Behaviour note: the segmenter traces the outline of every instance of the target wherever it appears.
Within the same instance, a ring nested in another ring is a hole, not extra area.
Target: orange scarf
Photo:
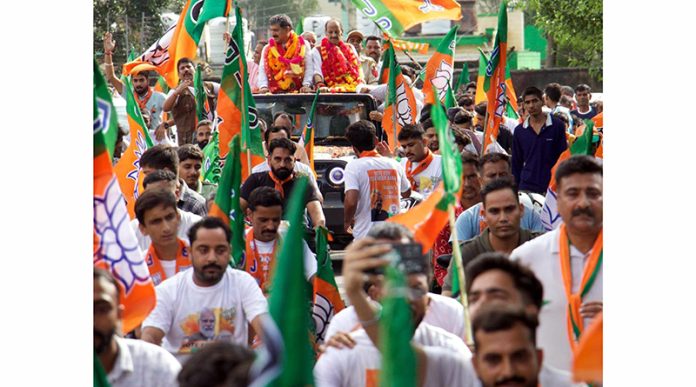
[[[294,178],[294,172],[290,174],[287,178],[281,181],[280,179],[275,176],[272,170],[269,171],[269,176],[273,181],[275,185],[275,189],[280,192],[282,198],[284,199],[284,191],[283,184],[287,183],[288,182]]]
[[[406,160],[406,173],[407,177],[410,182],[413,189],[417,189],[417,185],[414,177],[428,168],[433,159],[433,154],[430,150],[426,148],[426,155],[425,159],[420,162],[412,172],[411,170],[412,164],[410,160]]]
[[[584,267],[578,293],[571,293],[572,285],[572,277],[570,259],[570,244],[565,223],[562,223],[560,227],[560,238],[559,242],[560,250],[560,264],[566,297],[568,301],[567,326],[569,339],[571,347],[574,351],[578,340],[584,328],[583,321],[579,310],[582,303],[582,299],[589,291],[593,285],[600,268],[602,267],[603,247],[603,229],[599,234],[596,239],[592,248],[592,252]]]
[[[263,292],[266,293],[268,285],[270,281],[270,275],[275,259],[278,243],[278,238],[274,241],[274,245],[271,257],[268,263],[262,261],[255,242],[253,229],[250,229],[246,236],[246,256],[245,271],[255,278]]]
[[[359,158],[368,157],[377,157],[381,156],[379,154],[376,150],[372,150],[370,151],[364,151],[359,154]]]
[[[146,262],[148,266],[149,272],[155,285],[157,285],[168,278],[160,262],[160,260],[153,244],[151,244],[146,255]],[[175,273],[177,273],[191,267],[191,259],[188,251],[188,247],[184,241],[178,238],[177,237],[178,246],[176,258],[176,266]]]
[[[136,92],[136,101],[141,110],[146,110],[146,105],[153,93],[153,89],[150,87],[148,87],[147,92],[141,101],[139,94],[138,96]]]
[[[479,232],[481,233],[487,226],[487,222],[486,222],[484,217],[485,213],[483,206],[484,205],[481,205],[479,215]]]

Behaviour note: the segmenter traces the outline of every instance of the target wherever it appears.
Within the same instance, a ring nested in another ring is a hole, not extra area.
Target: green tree
[[[271,16],[284,13],[289,16],[293,23],[294,29],[301,18],[312,15],[318,8],[318,0],[292,0],[281,2],[277,0],[239,0],[240,7],[243,13],[242,16],[247,18],[251,30],[254,31],[257,37],[263,36],[267,36],[268,24],[268,20]]]
[[[603,68],[603,11],[602,0],[528,0],[517,2],[518,6],[524,7],[533,18],[531,22],[547,34],[551,42],[549,55],[552,57],[550,66],[562,66],[587,67],[592,75],[601,81]]]

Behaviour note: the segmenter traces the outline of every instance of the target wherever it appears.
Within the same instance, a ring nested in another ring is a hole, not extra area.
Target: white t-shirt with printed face
[[[442,167],[441,156],[434,154],[432,161],[425,170],[414,176],[414,179],[416,183],[416,187],[410,187],[420,193],[425,199],[432,193],[442,178]],[[408,159],[402,158],[400,162],[405,171]],[[411,170],[415,170],[420,163],[412,163]]]
[[[376,381],[381,367],[381,355],[379,351],[372,343],[363,328],[350,334],[357,344],[353,349],[339,349],[331,347],[320,357],[314,368],[315,381],[318,387],[329,386],[361,387],[375,384],[369,384]],[[413,342],[425,347],[437,346],[444,349],[448,352],[464,360],[470,359],[472,355],[462,340],[440,328],[421,322],[413,337]],[[426,384],[426,386],[443,386],[438,384]]]
[[[254,280],[248,273],[228,267],[220,283],[210,287],[200,287],[193,282],[193,269],[180,272],[164,281],[156,289],[157,302],[154,309],[142,324],[143,328],[150,326],[160,329],[165,332],[162,346],[182,361],[193,351],[213,341],[228,341],[246,346],[248,338],[248,324],[256,317],[268,311],[267,301]]]
[[[399,163],[390,158],[380,156],[378,157],[364,157],[352,160],[345,167],[345,192],[352,190],[359,190],[359,196],[354,221],[353,238],[361,238],[365,236],[373,225],[389,218],[399,213],[401,193],[405,192],[411,187],[403,168]]]

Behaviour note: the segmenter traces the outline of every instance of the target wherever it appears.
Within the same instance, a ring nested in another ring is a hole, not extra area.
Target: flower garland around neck
[[[357,57],[349,45],[340,40],[338,46],[329,42],[328,38],[324,37],[321,42],[319,49],[322,59],[322,72],[326,84],[332,92],[355,92],[359,82],[359,66]]]
[[[266,71],[269,82],[269,88],[272,93],[280,91],[294,91],[299,89],[302,85],[302,80],[304,73],[304,68],[303,63],[306,53],[305,42],[302,37],[291,31],[287,43],[287,48],[284,48],[272,38],[269,41],[269,48],[267,51],[267,62]]]

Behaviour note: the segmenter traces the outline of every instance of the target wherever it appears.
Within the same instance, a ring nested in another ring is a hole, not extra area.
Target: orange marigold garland
[[[360,81],[359,76],[359,66],[357,57],[354,53],[351,46],[340,40],[338,45],[331,44],[325,36],[321,42],[319,49],[322,59],[322,72],[326,84],[332,92],[355,92]]]
[[[273,93],[281,92],[296,91],[301,88],[304,75],[304,60],[306,53],[305,40],[301,37],[291,30],[287,43],[287,49],[284,48],[272,38],[269,41],[269,48],[267,51],[266,72],[269,82],[269,90]]]

